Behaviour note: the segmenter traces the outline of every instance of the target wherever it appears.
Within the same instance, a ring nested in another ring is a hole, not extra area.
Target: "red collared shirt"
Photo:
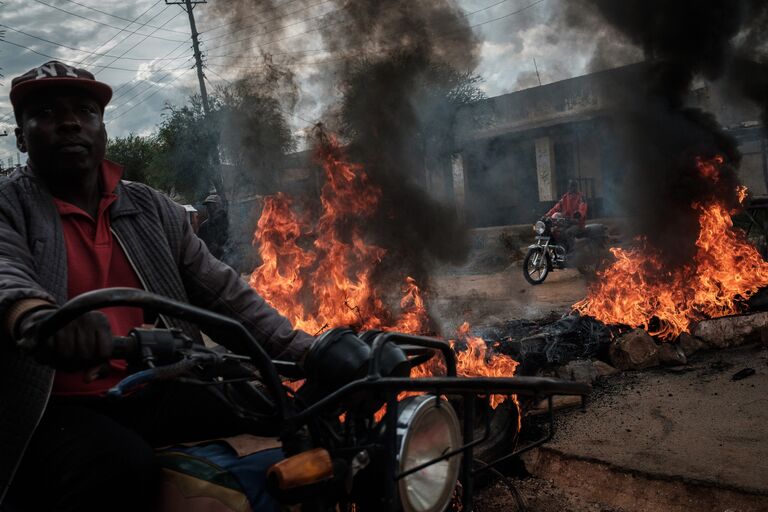
[[[110,287],[121,287],[142,288],[140,281],[118,241],[111,231],[109,208],[117,198],[114,191],[122,176],[122,167],[105,159],[101,167],[102,196],[95,219],[77,206],[54,198],[61,218],[67,254],[68,297],[72,298],[89,291]],[[108,375],[86,384],[83,372],[57,372],[53,387],[53,393],[59,395],[100,395],[126,376],[126,363],[121,360],[111,360],[110,365],[111,371]],[[113,335],[124,336],[133,328],[143,324],[143,312],[137,308],[118,307],[101,310],[108,317]]]

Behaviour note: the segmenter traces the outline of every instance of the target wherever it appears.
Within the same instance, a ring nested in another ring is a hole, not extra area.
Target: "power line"
[[[108,16],[125,21],[132,22],[130,19],[115,15],[111,13],[97,9],[93,7],[80,3],[74,0],[63,0],[68,2]],[[177,33],[185,35],[187,34],[185,32],[172,29],[163,28],[165,31]],[[149,25],[144,25],[150,28],[160,28],[155,26]]]
[[[105,121],[105,124],[111,123],[113,121],[122,117],[132,110],[137,107],[141,103],[137,103],[129,108],[118,115],[109,119],[108,121]],[[166,86],[169,86],[175,82],[194,68],[188,68],[187,70],[180,74],[170,82],[166,83]],[[143,98],[141,101],[144,102],[162,90],[163,89],[158,89],[151,94]]]
[[[118,30],[122,30],[121,28],[116,26],[93,19],[58,7],[44,2],[41,0],[32,0],[38,3],[76,17],[90,21],[94,23],[112,28]],[[165,38],[160,36],[150,36],[156,39],[174,42],[181,42],[180,40],[176,39]],[[144,33],[139,35],[145,35]]]
[[[6,40],[0,40],[0,43],[9,44],[32,52],[39,55],[62,62],[71,66],[75,66],[79,64],[77,62],[62,59],[59,57],[54,56],[38,51],[26,46],[22,45]],[[140,68],[125,68],[109,66],[102,66],[101,69],[107,69],[130,72],[144,71]],[[173,68],[176,69],[184,69],[182,68]]]
[[[468,28],[474,28],[507,18],[525,11],[546,0],[536,0],[530,4],[507,14],[472,25]],[[335,23],[313,29],[302,33],[284,37],[285,38],[269,41],[258,47],[262,49],[267,45],[311,32],[337,25],[340,23]],[[342,61],[355,56],[354,54],[337,58],[301,63],[298,65],[311,65]],[[467,17],[490,9],[508,1],[509,0],[502,0],[479,9],[463,14],[463,16]],[[220,65],[216,67],[228,67],[238,69],[261,69],[256,67],[234,66],[222,66]],[[444,37],[457,32],[456,30],[436,34],[436,38]],[[236,54],[224,54],[216,57],[228,57]]]
[[[308,120],[296,113],[291,111],[289,111],[280,106],[278,101],[277,107],[284,113],[297,118],[309,124],[314,124],[314,122]],[[204,67],[209,71],[229,85],[233,84],[231,81],[225,78],[207,66]]]
[[[292,12],[277,16],[273,18],[245,27],[240,28],[232,32],[208,38],[209,42],[229,36],[233,36],[235,34],[255,27],[259,27],[280,19],[286,18],[293,15],[333,1],[334,0],[323,0],[317,3]],[[329,12],[335,12],[341,9],[339,9]],[[201,35],[207,33],[202,31]]]
[[[136,98],[149,91],[153,86],[157,87],[161,87],[163,80],[170,75],[171,75],[174,70],[170,70],[170,71],[155,81],[148,81],[140,82],[136,85],[149,85],[145,88],[137,92],[133,95],[126,99],[122,99],[132,90],[137,87],[133,87],[125,92],[117,99],[121,99],[121,104],[114,106],[113,111],[117,110],[124,107]],[[189,70],[190,66],[186,66],[178,69]],[[189,57],[185,63],[188,63],[193,58]]]
[[[97,51],[119,36],[123,32],[129,28],[132,24],[137,22],[142,17],[157,5],[161,3],[164,0],[157,0],[157,1],[140,14],[118,32],[102,43],[95,49]],[[122,39],[110,48],[108,52],[115,48],[129,37],[137,32],[143,25],[139,25],[133,32],[128,34]],[[166,9],[163,9],[144,23],[145,24],[159,16]],[[78,62],[80,64],[90,59],[87,57]],[[95,62],[100,59],[97,58],[91,62]]]
[[[297,37],[345,23],[344,19],[339,21],[332,23],[296,34],[289,35],[279,39],[266,42],[259,46],[261,50],[265,46]],[[308,18],[280,27],[264,32],[257,35],[266,35],[274,32],[281,31],[293,26],[327,16],[336,12],[341,12],[345,8],[341,8]],[[508,1],[509,0],[501,0],[492,4],[468,13],[463,13],[462,16],[468,17],[490,9]],[[207,49],[210,51],[242,42],[250,40],[250,37],[246,37]],[[538,1],[518,11],[504,16],[507,17],[527,9],[545,0],[538,0]],[[235,55],[235,52],[230,54],[221,55],[218,57],[226,57]],[[494,21],[493,19],[477,25],[477,26]],[[255,36],[255,33],[250,34]]]
[[[98,56],[111,58],[115,57],[119,60],[147,61],[168,60],[173,60],[171,59],[143,58],[127,57],[123,57],[81,49],[70,46],[63,43],[53,41],[37,36],[9,26],[0,24],[0,26],[10,30],[41,41],[60,47],[88,54],[91,56]]]
[[[321,30],[327,28],[345,23],[345,21],[341,20],[336,22],[299,33],[288,36],[265,43],[257,47],[263,49],[263,47],[271,44]],[[292,26],[314,20],[342,10],[341,8],[324,14],[301,20],[285,26],[276,28],[259,34],[257,35],[265,35],[283,30]],[[251,37],[247,37],[239,40],[229,42],[209,49],[209,51],[221,48],[242,42],[251,40]]]
[[[113,95],[112,102],[124,96],[128,93],[133,90],[144,82],[138,81],[126,90],[119,94],[116,94],[125,87],[129,85],[132,82],[125,82],[120,86],[113,90]],[[169,52],[165,54],[162,58],[168,57],[170,55],[175,52],[180,48],[186,44],[181,42],[181,44]],[[180,54],[173,57],[175,60],[180,58],[184,55]],[[185,63],[189,61],[191,57],[187,57]]]
[[[296,50],[290,51],[283,51],[276,53],[270,53],[269,55],[273,57],[277,56],[288,55],[311,53],[320,53],[329,52],[329,50],[324,48],[319,49]],[[206,60],[210,61],[211,59],[220,58],[224,58],[236,55],[238,56],[238,60],[245,59],[261,59],[264,57],[260,55],[239,55],[235,53],[219,55],[206,55]]]
[[[260,16],[268,11],[266,10],[264,11],[243,17],[242,17],[234,21],[216,26],[199,33],[202,34],[223,28],[240,22],[247,19]],[[288,0],[286,1],[274,6],[274,8],[281,7],[294,2],[298,0]]]
[[[545,1],[546,0],[537,0],[532,3],[515,11],[509,13],[505,15],[472,25],[468,28],[474,28],[488,24],[497,21],[508,18],[514,15],[518,14],[527,10]]]
[[[106,65],[99,65],[98,69],[93,71],[94,75],[100,71],[106,68],[124,56],[129,52],[145,41],[160,29],[158,28],[151,33],[146,35],[132,46],[123,52],[120,56],[115,58]],[[179,16],[179,12],[177,14],[168,19],[161,27],[169,23]]]

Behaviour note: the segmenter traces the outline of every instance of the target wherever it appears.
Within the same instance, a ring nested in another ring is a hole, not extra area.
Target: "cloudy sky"
[[[6,31],[0,45],[0,66],[4,76],[0,90],[0,133],[8,131],[8,137],[0,137],[0,157],[4,163],[17,156],[13,133],[14,123],[8,96],[12,78],[49,60],[55,59],[92,70],[98,79],[111,85],[116,92],[105,116],[110,137],[150,133],[160,121],[166,102],[181,104],[189,94],[198,91],[197,75],[194,70],[187,14],[177,5],[166,5],[165,0],[4,0],[0,6],[0,30]],[[481,42],[481,57],[475,72],[483,76],[486,95],[493,96],[536,85],[535,58],[542,82],[547,83],[586,73],[593,45],[589,39],[564,37],[551,21],[566,0],[456,0]],[[258,60],[240,59],[235,67],[230,59],[245,39],[257,49],[273,53],[275,62],[289,58],[300,89],[299,101],[292,121],[297,130],[317,119],[325,107],[336,100],[326,87],[320,95],[316,84],[329,66],[322,61],[329,58],[315,29],[323,23],[325,14],[337,8],[334,1],[274,0],[281,7],[279,17],[264,19],[255,11],[250,29],[233,34],[220,14],[227,0],[210,0],[194,10],[207,67],[206,76],[212,86],[248,72],[249,61],[258,66]]]

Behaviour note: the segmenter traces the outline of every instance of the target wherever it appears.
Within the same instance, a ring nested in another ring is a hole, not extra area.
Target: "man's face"
[[[102,106],[85,92],[74,89],[58,89],[56,90],[43,92],[27,100],[22,110],[21,125],[16,131],[18,148],[29,154],[29,159],[33,169],[43,177],[55,180],[77,178],[98,168],[104,157],[106,146],[106,133],[102,118]]]

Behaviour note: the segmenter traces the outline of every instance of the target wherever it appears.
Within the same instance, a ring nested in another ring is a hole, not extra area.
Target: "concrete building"
[[[569,179],[577,180],[590,205],[590,216],[621,214],[620,209],[614,200],[628,165],[619,156],[615,114],[624,94],[642,79],[643,63],[578,77],[488,99],[465,108],[459,113],[456,131],[456,150],[449,163],[441,168],[427,170],[427,182],[436,196],[452,196],[458,210],[472,228],[530,222],[543,214],[565,192]],[[739,140],[744,157],[741,170],[742,179],[755,195],[768,194],[768,162],[765,135],[759,123],[759,110],[748,102],[734,104],[723,90],[710,86],[696,88],[691,94],[691,103],[716,114],[721,123]]]

